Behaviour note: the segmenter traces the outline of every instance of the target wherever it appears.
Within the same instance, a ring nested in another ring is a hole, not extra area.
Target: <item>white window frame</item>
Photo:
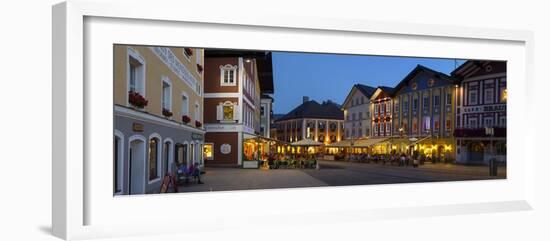
[[[128,46],[127,51],[126,61],[127,71],[127,88],[126,93],[127,105],[129,105],[129,100],[128,93],[130,90],[130,69],[131,64],[130,62],[130,58],[134,59],[141,64],[140,69],[140,73],[138,82],[136,82],[136,89],[138,93],[145,97],[146,91],[145,79],[146,77],[146,62],[144,58],[139,54],[139,52],[134,49]]]
[[[166,76],[162,76],[161,81],[161,110],[165,108],[172,112],[172,89],[173,91],[172,85],[173,87],[171,80]],[[166,104],[164,89],[164,84],[167,84],[168,86],[168,95],[167,106],[164,106],[165,102]]]
[[[484,91],[484,103],[487,104],[493,104],[495,99],[495,88],[493,87],[489,88],[485,88]],[[489,95],[488,95],[488,94],[489,90],[491,94]],[[488,96],[491,97],[489,99]]]
[[[237,66],[235,65],[225,64],[227,65],[220,65],[220,86],[236,86],[237,84]],[[230,82],[226,83],[224,82],[225,78],[225,71],[233,71],[233,79],[232,77],[233,82],[232,83]]]
[[[117,184],[118,184],[116,188],[120,192],[115,192],[115,195],[119,195],[124,194],[124,172],[125,168],[124,163],[124,155],[125,151],[124,146],[125,141],[124,134],[120,131],[115,129],[114,134],[115,137],[119,139],[119,148],[118,146],[119,153],[117,153],[117,157],[118,163],[117,162],[118,169],[116,174]]]
[[[182,105],[181,112],[181,116],[186,115],[190,117],[189,110],[189,105],[190,99],[189,101],[189,96],[186,92],[182,92],[181,97]],[[184,103],[183,98],[184,97],[186,98],[186,103]]]
[[[202,124],[202,115],[200,107],[200,103],[197,101],[196,101],[194,106],[195,110],[194,108],[195,114],[194,112],[195,117],[194,115],[195,120],[201,122]]]
[[[162,150],[163,154],[161,160],[162,158],[162,162],[164,162],[164,160],[163,158],[165,153],[164,152],[164,147],[166,143],[169,143],[168,154],[167,152],[168,158],[168,164],[167,162],[168,167],[164,166],[163,170],[161,171],[164,171],[167,167],[169,172],[170,171],[172,170],[170,169],[174,162],[175,145],[173,140],[171,138],[167,138],[163,141]],[[167,175],[167,173],[164,173],[164,175]]]
[[[479,95],[478,90],[469,90],[468,93],[468,105],[477,105],[479,101]],[[472,98],[475,93],[475,101],[472,101]]]
[[[477,117],[475,118],[468,118],[468,128],[478,128],[479,124],[478,126],[478,119]],[[474,123],[476,124],[471,124]]]
[[[484,117],[483,120],[483,126],[486,127],[491,127],[495,126],[494,119],[493,117]],[[487,124],[488,121],[490,121],[490,125]]]

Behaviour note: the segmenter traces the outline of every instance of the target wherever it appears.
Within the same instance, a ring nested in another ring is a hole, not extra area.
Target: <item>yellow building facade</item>
[[[114,153],[114,195],[154,193],[159,191],[164,176],[174,174],[176,166],[196,164],[203,165],[204,130],[203,125],[203,81],[204,50],[195,48],[180,48],[149,46],[115,45],[113,49],[114,53],[114,139],[113,143]]]

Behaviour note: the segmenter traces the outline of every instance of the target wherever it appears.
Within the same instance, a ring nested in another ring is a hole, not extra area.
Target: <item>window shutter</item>
[[[239,120],[240,114],[240,109],[238,105],[234,105],[233,108],[233,120]]]
[[[223,120],[223,105],[220,104],[216,106],[217,112],[217,119],[218,121]]]

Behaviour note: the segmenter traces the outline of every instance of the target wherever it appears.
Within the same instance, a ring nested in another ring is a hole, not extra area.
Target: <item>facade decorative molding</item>
[[[179,61],[176,56],[169,48],[163,47],[150,47],[151,50],[158,56],[160,60],[164,62],[168,68],[174,72],[178,77],[192,89],[193,89],[196,94],[200,96],[201,95],[200,91],[199,82],[187,68],[184,64]]]
[[[168,127],[177,128],[199,134],[205,134],[204,130],[199,129],[183,124],[178,123],[174,121],[169,120],[147,113],[129,108],[116,105],[114,111],[114,115],[122,116],[140,120],[145,121],[152,122],[157,124],[161,124]]]

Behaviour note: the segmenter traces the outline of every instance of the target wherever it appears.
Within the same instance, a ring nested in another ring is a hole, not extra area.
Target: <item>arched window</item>
[[[149,150],[148,154],[149,164],[149,181],[151,181],[160,177],[159,171],[160,173],[159,164],[160,164],[159,159],[159,146],[160,142],[159,138],[155,137],[154,137],[150,139],[149,144]]]
[[[124,168],[123,164],[124,156],[123,157],[124,149],[124,135],[120,132],[115,130],[114,140],[113,145],[113,163],[114,167],[113,169],[114,179],[113,188],[115,194],[121,194],[123,191],[123,182]]]
[[[162,160],[163,160],[164,173],[166,176],[169,172],[171,173],[172,172],[171,167],[172,161],[173,163],[172,152],[172,142],[168,140],[167,139],[164,143],[163,148],[163,156]]]

